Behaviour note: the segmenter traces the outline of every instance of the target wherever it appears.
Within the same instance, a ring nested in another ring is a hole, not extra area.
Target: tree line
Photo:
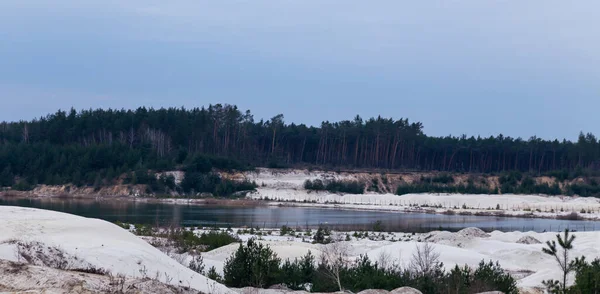
[[[318,166],[328,168],[361,168],[406,171],[434,171],[488,173],[516,171],[540,174],[552,173],[559,175],[598,171],[600,164],[600,144],[594,135],[581,133],[576,142],[565,140],[543,140],[534,136],[526,140],[502,136],[478,137],[457,136],[437,137],[425,135],[421,122],[410,122],[406,118],[396,119],[377,117],[364,120],[358,115],[354,119],[335,122],[323,121],[320,126],[286,123],[283,115],[279,114],[267,120],[255,120],[250,111],[242,111],[235,106],[218,104],[197,108],[166,108],[156,109],[141,107],[135,110],[100,109],[60,111],[30,121],[0,122],[0,184],[6,185],[10,178],[27,178],[30,183],[59,183],[74,181],[89,184],[138,169],[166,170],[178,168],[192,157],[199,154],[212,158],[218,158],[237,168],[256,166],[278,167],[293,166]]]

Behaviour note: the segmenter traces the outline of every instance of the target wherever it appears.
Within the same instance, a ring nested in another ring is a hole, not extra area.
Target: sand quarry
[[[190,256],[167,254],[132,233],[106,221],[50,211],[0,205],[0,267],[5,271],[0,277],[0,291],[20,291],[31,290],[38,293],[68,293],[73,292],[104,293],[118,281],[121,287],[137,289],[143,293],[184,293],[200,291],[204,293],[281,293],[281,290],[230,289],[188,269]],[[318,178],[355,179],[356,175],[339,173],[290,170],[282,172],[259,168],[258,172],[230,175],[255,181],[259,186],[256,192],[249,194],[248,198],[265,200],[272,205],[294,205],[394,211],[399,212],[420,210],[430,213],[443,213],[450,210],[460,213],[501,213],[505,215],[550,218],[576,213],[583,219],[600,219],[600,199],[559,196],[549,197],[542,195],[483,195],[421,194],[395,195],[387,193],[370,193],[358,195],[346,195],[308,191],[303,188],[304,180]],[[496,261],[516,278],[522,293],[542,293],[542,280],[559,278],[560,271],[551,257],[542,253],[544,243],[555,238],[556,232],[484,232],[476,228],[468,228],[455,233],[437,231],[421,234],[394,232],[370,233],[368,237],[354,237],[352,232],[334,232],[332,237],[346,240],[348,234],[351,241],[339,241],[346,243],[350,260],[366,253],[374,261],[384,261],[389,265],[406,266],[419,244],[430,242],[438,253],[446,269],[465,264],[474,267],[481,261]],[[282,259],[301,257],[310,251],[317,257],[326,245],[310,243],[310,237],[295,236],[281,236],[276,229],[258,236],[242,232],[237,236],[244,241],[253,237],[269,245]],[[600,256],[600,232],[575,232],[576,239],[572,256],[585,256],[589,261]],[[222,273],[224,261],[238,248],[239,244],[231,244],[203,254],[207,268],[213,266]],[[92,268],[110,271],[110,276],[69,271],[74,268]],[[61,262],[56,264],[56,255]]]
[[[146,241],[115,225],[104,221],[44,210],[6,206],[0,208],[0,259],[5,268],[7,262],[28,263],[37,266],[24,271],[25,276],[1,275],[0,290],[63,289],[72,273],[67,271],[50,270],[54,265],[43,257],[60,252],[71,268],[95,267],[110,270],[112,275],[122,275],[128,283],[144,285],[150,277],[164,287],[171,286],[211,293],[237,293],[244,290],[229,289],[185,268],[186,258],[174,258],[149,245]],[[422,234],[388,233],[371,233],[372,239],[351,237],[351,241],[340,241],[348,244],[350,258],[365,254],[375,261],[385,259],[388,264],[407,265],[419,242],[431,242],[447,269],[459,265],[475,266],[482,260],[497,261],[516,278],[523,293],[541,293],[541,281],[559,277],[559,270],[550,256],[542,254],[543,243],[555,238],[555,233],[515,232],[504,233],[500,232],[485,233],[477,228],[468,228],[456,233],[444,232],[433,232]],[[280,236],[276,230],[260,238],[283,259],[300,257],[310,251],[317,257],[325,245],[308,243],[306,239],[288,236]],[[589,260],[600,256],[600,250],[597,246],[600,240],[600,232],[577,232],[573,256],[585,256]],[[214,266],[221,272],[225,261],[237,248],[239,244],[231,244],[203,254],[207,267]],[[83,283],[83,287],[97,289],[108,282],[94,274],[77,283]],[[24,260],[18,252],[28,250],[36,257],[31,260]],[[244,240],[258,236],[241,233],[240,238]],[[333,232],[341,237],[353,232]],[[385,241],[376,236],[386,234]],[[24,247],[18,244],[30,244]]]

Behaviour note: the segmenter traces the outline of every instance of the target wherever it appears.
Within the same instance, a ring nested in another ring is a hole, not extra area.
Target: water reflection
[[[9,205],[39,208],[64,212],[94,218],[99,218],[112,222],[116,221],[157,225],[210,226],[215,225],[219,226],[278,227],[285,225],[297,227],[313,227],[324,224],[342,229],[355,229],[370,230],[376,221],[381,221],[383,226],[387,230],[411,232],[416,231],[428,231],[434,229],[456,230],[468,227],[478,227],[488,231],[496,230],[509,231],[559,231],[567,228],[580,231],[596,230],[597,221],[572,221],[564,220],[507,218],[487,216],[436,215],[432,214],[401,213],[298,207],[236,207],[205,205],[183,205],[112,200],[97,201],[93,200],[49,199],[28,199],[0,198],[0,205]]]

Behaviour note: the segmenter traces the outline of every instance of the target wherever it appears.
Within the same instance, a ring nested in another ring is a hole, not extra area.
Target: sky
[[[162,107],[196,107],[218,103],[234,104],[252,111],[257,119],[266,119],[283,112],[286,121],[319,126],[321,122],[351,119],[358,114],[364,118],[380,116],[422,122],[427,135],[498,135],[528,138],[534,135],[543,138],[575,139],[580,131],[600,134],[600,22],[598,1],[426,1],[282,0],[212,1],[190,0],[105,0],[101,1],[57,0],[2,0],[0,4],[0,121],[27,120],[63,109]]]

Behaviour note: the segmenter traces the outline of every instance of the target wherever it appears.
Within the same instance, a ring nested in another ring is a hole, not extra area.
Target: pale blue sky
[[[287,122],[318,124],[323,120],[351,119],[356,114],[363,116],[407,117],[424,123],[426,133],[432,135],[487,135],[500,133],[511,136],[575,139],[579,131],[600,132],[600,22],[598,1],[291,1],[200,1],[196,0],[166,1],[142,0],[54,1],[2,0],[0,8],[0,120],[32,119],[61,108],[134,108],[138,106],[199,106],[211,103],[228,103],[252,110],[256,118],[268,118],[282,112]]]

